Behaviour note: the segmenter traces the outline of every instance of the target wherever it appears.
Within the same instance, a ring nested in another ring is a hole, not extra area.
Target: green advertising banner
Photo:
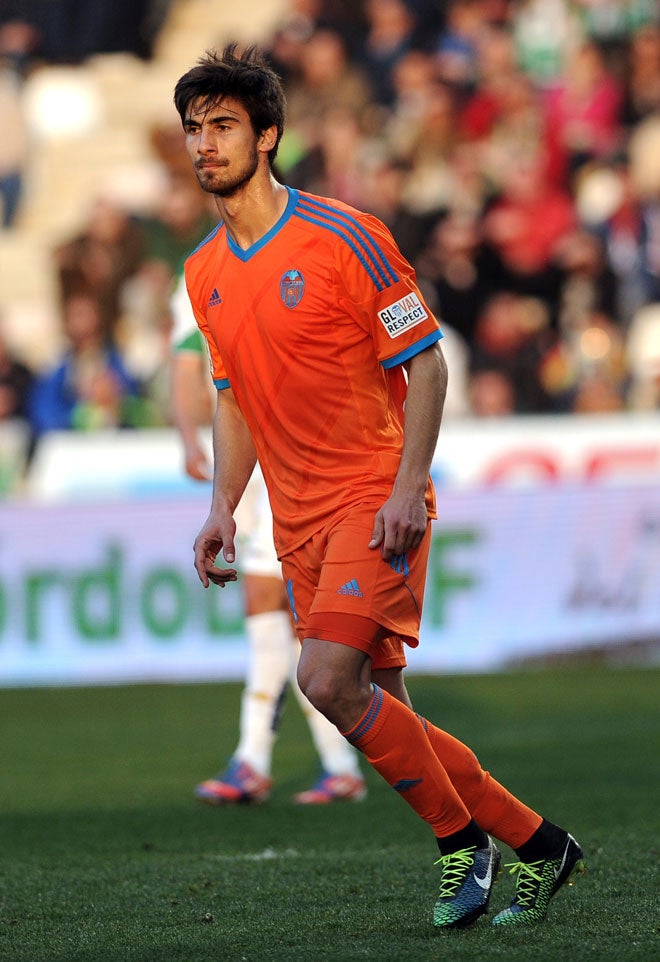
[[[192,567],[192,541],[206,514],[206,497],[197,497],[47,505],[16,502],[0,507],[0,685],[71,684],[150,680],[242,678],[246,657],[241,586],[203,590]],[[439,492],[439,521],[435,521],[420,647],[408,653],[411,671],[481,671],[559,652],[642,644],[660,637],[660,484],[629,485],[557,485],[520,490],[502,488]]]

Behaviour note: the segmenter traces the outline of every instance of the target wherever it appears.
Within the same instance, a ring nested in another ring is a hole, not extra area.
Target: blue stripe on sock
[[[356,729],[351,733],[347,737],[350,742],[354,744],[358,742],[369,732],[377,718],[383,703],[383,692],[378,685],[372,684],[374,692],[369,708]]]

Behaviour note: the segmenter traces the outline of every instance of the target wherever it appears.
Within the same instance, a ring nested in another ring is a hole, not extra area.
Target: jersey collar
[[[245,250],[239,247],[227,231],[227,242],[229,250],[238,258],[242,261],[246,262],[250,259],[270,241],[282,228],[291,217],[297,204],[299,191],[293,188],[286,187],[289,196],[286,207],[279,219],[267,233],[255,243]]]

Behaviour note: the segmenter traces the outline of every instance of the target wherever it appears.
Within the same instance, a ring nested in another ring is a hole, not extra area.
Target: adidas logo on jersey
[[[357,580],[352,579],[343,585],[336,592],[341,595],[345,595],[363,598],[363,594],[360,589]]]
[[[214,289],[209,299],[208,304],[209,307],[213,307],[217,306],[222,303],[222,299],[216,287]]]

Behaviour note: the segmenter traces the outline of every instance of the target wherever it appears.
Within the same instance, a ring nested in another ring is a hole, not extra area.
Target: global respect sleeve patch
[[[379,311],[378,316],[383,324],[390,338],[395,338],[407,330],[429,317],[419,298],[414,292],[410,292],[395,302]]]

